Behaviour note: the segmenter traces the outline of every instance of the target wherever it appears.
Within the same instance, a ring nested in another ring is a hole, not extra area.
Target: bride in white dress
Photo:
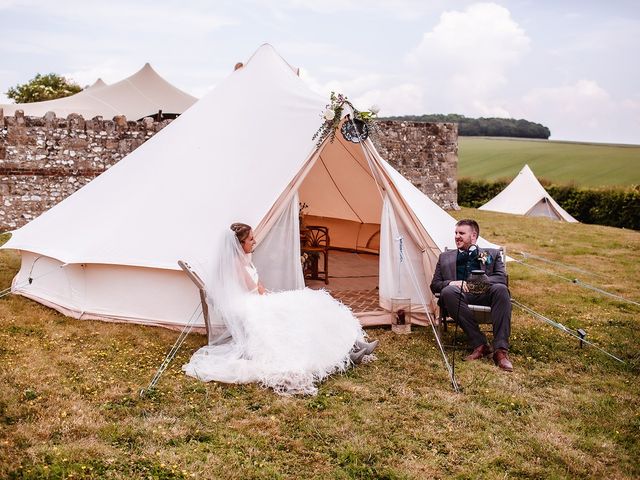
[[[274,293],[267,291],[261,283],[251,257],[255,242],[251,228],[244,224],[233,224],[225,239],[207,292],[212,309],[211,314],[225,323],[226,331],[208,345],[198,350],[183,368],[186,374],[204,381],[218,381],[228,383],[243,383],[258,382],[281,394],[317,394],[317,383],[333,373],[345,371],[351,364],[358,363],[377,346],[377,341],[369,343],[364,341],[365,335],[358,321],[347,307],[322,290],[301,289]]]

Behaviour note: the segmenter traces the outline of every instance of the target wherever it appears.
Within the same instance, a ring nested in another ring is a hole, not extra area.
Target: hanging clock
[[[346,119],[341,128],[341,133],[344,139],[354,143],[358,143],[365,140],[369,135],[369,130],[367,125],[362,120],[356,119],[352,119],[348,115]]]

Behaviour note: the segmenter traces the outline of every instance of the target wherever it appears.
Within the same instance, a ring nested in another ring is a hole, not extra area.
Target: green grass
[[[70,319],[20,296],[6,296],[0,302],[0,478],[29,479],[53,478],[130,479],[230,478],[407,479],[440,478],[640,478],[639,307],[609,298],[517,263],[509,264],[511,290],[515,299],[566,325],[584,328],[592,341],[626,360],[623,366],[592,348],[579,349],[577,341],[516,309],[513,316],[512,354],[515,370],[512,374],[500,372],[489,362],[461,363],[459,352],[455,366],[464,393],[453,394],[430,330],[418,328],[409,336],[395,335],[385,328],[369,329],[371,337],[380,339],[378,360],[324,381],[317,397],[280,397],[255,385],[204,384],[184,375],[179,368],[204,341],[204,336],[191,335],[153,394],[141,399],[137,392],[147,384],[178,333],[166,329]],[[570,224],[463,209],[456,217],[474,216],[480,221],[485,236],[507,246],[508,253],[517,258],[521,250],[591,271],[585,276],[552,267],[557,273],[582,280],[636,301],[640,300],[640,233],[594,225]],[[16,253],[0,251],[0,289],[8,286],[20,263]]]
[[[561,184],[573,183],[584,187],[621,186],[626,187],[640,184],[640,146],[615,145],[501,138],[469,137],[459,137],[459,177],[491,180],[506,179],[511,180],[525,164],[529,165],[538,178]]]

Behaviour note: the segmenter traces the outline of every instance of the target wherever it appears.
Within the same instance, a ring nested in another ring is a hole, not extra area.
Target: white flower
[[[372,114],[376,115],[379,113],[380,109],[380,107],[376,104],[373,105],[369,108],[371,109],[369,109]]]
[[[335,117],[335,111],[332,109],[328,109],[324,112],[323,116],[326,121],[332,121]]]

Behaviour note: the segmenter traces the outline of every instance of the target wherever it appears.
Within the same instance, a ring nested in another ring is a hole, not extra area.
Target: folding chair
[[[214,333],[210,327],[210,321],[209,312],[206,295],[205,285],[203,281],[197,273],[192,268],[188,263],[179,259],[178,264],[191,280],[198,288],[202,306],[202,310],[207,336],[207,341],[209,344],[215,332]]]

